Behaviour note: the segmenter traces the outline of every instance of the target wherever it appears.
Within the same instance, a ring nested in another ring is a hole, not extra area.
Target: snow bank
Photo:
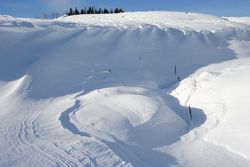
[[[62,17],[58,19],[58,21],[69,22],[73,23],[82,24],[86,26],[90,26],[113,27],[118,27],[122,28],[133,27],[156,26],[156,27],[165,28],[169,27],[181,29],[191,29],[197,31],[205,30],[210,31],[215,31],[220,30],[225,28],[223,27],[241,28],[242,27],[238,24],[230,21],[225,18],[203,14],[192,13],[186,12],[126,12],[128,13],[123,13],[111,15],[83,15],[66,17]],[[213,22],[215,24],[209,24]]]
[[[9,81],[17,79],[24,75],[28,74],[31,78],[29,96],[35,98],[43,98],[56,97],[78,92],[82,90],[89,91],[99,88],[121,85],[142,86],[148,88],[162,88],[167,87],[177,81],[177,76],[173,73],[176,65],[178,73],[180,78],[184,78],[192,73],[200,67],[219,62],[235,58],[234,52],[227,48],[227,41],[222,39],[231,38],[233,34],[241,34],[241,32],[218,33],[189,31],[184,32],[175,28],[161,29],[154,27],[147,26],[144,28],[119,29],[113,28],[85,28],[77,27],[72,30],[71,28],[57,29],[50,29],[38,28],[31,31],[26,29],[19,32],[10,32],[1,30],[1,40],[4,44],[0,46],[2,51],[2,55],[0,59],[3,63],[0,67],[0,79]],[[200,60],[198,61],[189,61],[191,60]]]
[[[248,145],[249,134],[247,130],[250,128],[248,124],[247,125],[249,115],[248,112],[249,105],[248,101],[250,93],[248,90],[249,84],[249,65],[250,61],[248,52],[249,45],[248,41],[230,40],[230,46],[235,52],[239,58],[238,60],[234,60],[206,67],[199,70],[191,76],[184,80],[172,93],[172,95],[179,99],[181,104],[185,106],[191,106],[195,108],[201,108],[208,118],[202,126],[187,134],[183,139],[201,138],[213,145],[224,148],[228,152],[238,156],[240,163],[249,160],[250,148]],[[194,124],[199,120],[196,120],[191,123]],[[246,166],[250,165],[248,162]]]

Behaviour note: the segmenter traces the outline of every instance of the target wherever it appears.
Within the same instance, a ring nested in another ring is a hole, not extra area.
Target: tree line
[[[70,7],[69,12],[66,13],[66,15],[71,16],[71,15],[90,14],[107,14],[120,13],[124,13],[124,10],[121,8],[109,9],[105,8],[101,8],[97,9],[93,7],[89,7],[88,9],[86,8],[79,10],[76,8],[74,10],[71,8]]]

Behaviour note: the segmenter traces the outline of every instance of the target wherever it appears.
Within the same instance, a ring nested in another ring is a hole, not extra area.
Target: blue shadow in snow
[[[177,160],[173,157],[165,153],[162,153],[158,151],[156,151],[146,147],[141,147],[133,145],[129,145],[121,141],[115,137],[114,136],[110,136],[114,141],[112,142],[98,137],[85,132],[80,131],[74,124],[70,122],[70,114],[77,111],[81,106],[80,100],[76,100],[73,106],[64,111],[59,118],[59,120],[64,129],[66,129],[72,133],[72,134],[87,137],[92,137],[106,145],[109,148],[120,158],[127,164],[132,164],[132,166],[137,167],[162,167],[171,166],[175,164],[177,164]]]

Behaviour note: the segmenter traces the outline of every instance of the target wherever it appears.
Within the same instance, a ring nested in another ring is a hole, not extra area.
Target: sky
[[[5,14],[20,17],[39,17],[46,13],[52,13],[54,12],[59,13],[63,13],[67,11],[70,7],[74,8],[76,7],[81,8],[89,6],[113,8],[116,7],[122,8],[126,11],[184,11],[193,12],[204,13],[221,16],[250,16],[250,0],[0,0],[0,14]]]

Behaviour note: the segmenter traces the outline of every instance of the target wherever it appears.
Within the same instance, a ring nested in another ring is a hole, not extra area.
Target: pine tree
[[[75,8],[75,13],[73,14],[78,15],[80,14],[77,8]]]
[[[109,9],[108,11],[105,7],[104,9],[104,14],[109,14]]]
[[[73,11],[71,7],[68,13],[68,17],[69,16],[73,15]]]
[[[91,14],[91,7],[89,7],[87,11],[87,14]]]
[[[119,9],[117,8],[115,8],[114,13],[119,13]]]
[[[119,13],[124,13],[123,9],[121,7],[118,12]]]

